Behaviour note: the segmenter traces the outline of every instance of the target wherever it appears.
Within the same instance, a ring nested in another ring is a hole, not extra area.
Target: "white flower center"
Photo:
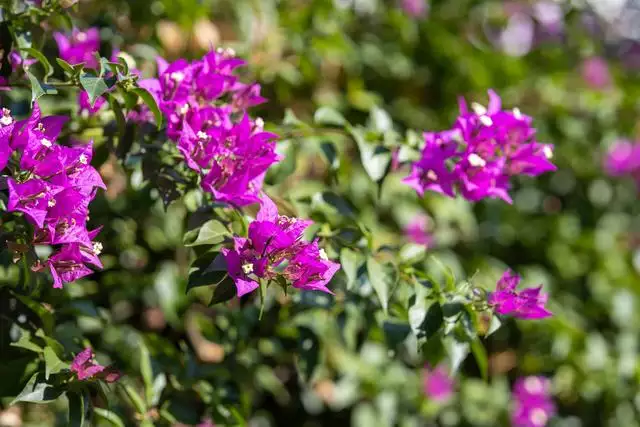
[[[255,119],[255,124],[256,128],[261,129],[265,128],[264,127],[264,120],[261,118],[259,117]]]
[[[475,167],[483,167],[486,165],[486,161],[481,157],[475,153],[472,153],[468,156],[468,160],[471,165]]]
[[[52,142],[46,138],[42,138],[42,140],[40,141],[43,146],[49,148],[52,146]]]
[[[88,162],[88,160],[85,154],[81,154],[79,157],[79,162],[86,165]]]
[[[86,41],[87,37],[85,33],[83,32],[79,32],[78,34],[77,32],[76,39],[77,41],[82,42]]]
[[[52,207],[56,206],[56,201],[53,199],[52,199],[47,202],[48,207]]]
[[[471,107],[476,114],[480,116],[488,114],[487,113],[487,108],[482,105],[478,103],[474,102],[471,105]]]
[[[484,115],[481,115],[479,118],[480,122],[487,127],[492,125],[493,123],[492,119],[488,116]]]
[[[543,149],[543,152],[545,156],[547,159],[551,159],[553,156],[553,151],[550,146],[546,145],[545,145]]]
[[[177,83],[181,82],[185,78],[185,74],[179,71],[177,71],[170,74],[170,78],[176,82]]]
[[[542,382],[539,378],[535,377],[527,377],[524,383],[524,386],[527,391],[532,394],[541,394],[544,390],[544,388]]]
[[[438,178],[437,174],[432,170],[429,170],[426,175],[428,179],[433,180],[431,181],[436,181]]]
[[[251,263],[246,263],[242,265],[242,269],[244,273],[248,275],[249,274],[253,273],[254,269],[254,265]]]
[[[189,106],[190,105],[186,104],[182,106],[179,111],[180,114],[183,115],[187,114],[187,113],[189,110]]]
[[[548,418],[547,414],[543,409],[539,408],[536,408],[531,411],[529,418],[533,425],[538,426],[545,426],[548,420]]]
[[[11,112],[8,108],[3,108],[2,111],[2,117],[0,118],[0,122],[3,126],[7,126],[13,123],[14,121],[13,117],[11,117]]]
[[[202,131],[198,131],[196,137],[197,135],[197,138],[203,141],[208,141],[210,137],[206,133]]]
[[[513,114],[515,118],[519,120],[523,117],[521,112],[518,108],[514,108],[513,110]]]
[[[102,251],[103,250],[103,246],[101,242],[95,241],[97,242],[93,242],[93,251],[95,255],[99,255]]]
[[[324,249],[322,247],[319,251],[319,255],[322,260],[328,261],[329,259]]]

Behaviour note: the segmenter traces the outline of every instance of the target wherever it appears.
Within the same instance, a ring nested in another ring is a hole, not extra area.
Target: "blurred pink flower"
[[[600,90],[607,89],[612,86],[612,79],[607,62],[602,57],[592,57],[584,60],[581,66],[581,72],[583,80],[593,89]]]
[[[556,411],[550,392],[551,385],[549,379],[539,376],[528,376],[517,380],[514,385],[512,395],[514,406],[511,416],[512,425],[515,427],[541,427],[545,426]]]
[[[410,16],[416,18],[422,18],[426,16],[428,12],[429,7],[427,1],[428,0],[401,0],[401,6],[404,11]]]
[[[434,243],[434,239],[430,231],[431,220],[427,215],[421,214],[417,214],[405,228],[405,235],[411,242],[429,247]]]
[[[608,174],[612,176],[620,176],[630,174],[636,174],[640,169],[640,144],[634,143],[627,140],[620,140],[611,147],[605,159],[605,164],[604,166]]]
[[[454,393],[454,388],[455,384],[453,379],[450,377],[445,365],[441,364],[432,370],[429,366],[425,366],[424,381],[423,383],[424,387],[424,393],[432,400],[441,402],[449,399]]]

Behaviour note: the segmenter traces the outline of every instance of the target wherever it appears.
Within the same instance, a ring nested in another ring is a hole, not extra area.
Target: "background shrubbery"
[[[197,228],[212,218],[239,231],[257,211],[256,205],[237,210],[210,203],[166,148],[164,132],[149,123],[124,125],[108,105],[96,115],[78,114],[76,87],[41,88],[16,70],[10,90],[1,92],[2,102],[18,119],[29,116],[32,92],[45,113],[72,116],[59,139],[94,139],[94,161],[107,186],[90,205],[90,224],[104,227],[101,234],[103,270],[54,290],[49,279],[13,263],[15,252],[3,237],[0,260],[0,425],[66,425],[69,404],[72,418],[87,411],[94,425],[195,425],[210,417],[217,425],[492,426],[509,424],[512,385],[519,376],[542,375],[549,378],[557,411],[553,426],[637,426],[640,412],[639,318],[640,266],[637,188],[631,177],[609,177],[603,167],[608,148],[620,139],[639,140],[640,18],[632,3],[617,11],[592,2],[431,1],[425,14],[412,15],[399,0],[190,0],[82,1],[66,10],[63,3],[45,0],[42,10],[30,2],[6,0],[2,15],[14,41],[29,33],[32,46],[55,67],[52,82],[69,81],[56,59],[59,53],[51,32],[96,27],[100,29],[100,56],[110,58],[117,49],[146,77],[156,74],[156,57],[198,59],[212,47],[230,47],[249,64],[240,71],[243,81],[258,81],[268,102],[250,110],[280,136],[276,149],[284,159],[269,170],[264,188],[284,214],[315,220],[308,234],[318,236],[329,257],[343,266],[328,286],[336,295],[270,286],[262,315],[259,293],[211,306],[215,282],[203,273],[231,229]],[[458,95],[486,105],[489,87],[501,95],[505,109],[517,108],[533,118],[539,141],[554,144],[556,172],[514,179],[512,206],[498,199],[472,203],[427,192],[423,199],[401,182],[418,152],[422,132],[448,129],[458,114]],[[66,396],[44,406],[23,402],[8,406],[32,376],[60,367],[90,345],[102,364],[115,366],[125,375],[115,384],[71,382],[65,386]],[[553,318],[534,321],[517,320],[489,315],[482,303],[508,266],[522,275],[525,286],[544,284]],[[443,403],[424,394],[425,363],[454,368],[455,394]],[[412,243],[406,228],[422,214],[429,246]],[[136,109],[135,77],[115,97],[123,106],[132,92]],[[28,68],[38,83],[46,75],[42,63]]]

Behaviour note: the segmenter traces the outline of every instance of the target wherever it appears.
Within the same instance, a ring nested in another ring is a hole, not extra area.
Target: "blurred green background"
[[[137,356],[133,351],[143,338],[153,358],[158,390],[159,425],[196,424],[207,407],[224,414],[231,408],[249,416],[251,426],[463,426],[508,425],[509,382],[520,375],[541,374],[551,377],[559,413],[552,426],[639,426],[640,225],[636,186],[632,179],[607,177],[602,166],[608,147],[619,139],[640,139],[640,12],[632,2],[443,0],[426,2],[424,13],[411,14],[409,0],[190,0],[80,1],[72,13],[76,27],[100,26],[105,56],[115,46],[129,53],[143,72],[150,76],[157,54],[169,59],[200,57],[211,46],[231,46],[250,63],[244,73],[263,84],[263,93],[270,101],[254,111],[272,123],[283,123],[286,111],[308,122],[320,105],[339,110],[351,123],[375,126],[375,108],[386,112],[398,134],[417,139],[420,132],[447,129],[456,117],[458,95],[486,104],[486,90],[493,87],[502,97],[506,108],[516,107],[534,118],[540,141],[554,144],[558,171],[535,179],[518,179],[512,191],[514,205],[492,200],[474,204],[427,194],[423,201],[399,181],[409,172],[405,166],[394,172],[378,188],[366,178],[354,147],[338,136],[335,141],[343,161],[336,166],[328,163],[320,145],[329,137],[285,135],[278,147],[288,158],[269,172],[266,189],[291,203],[297,211],[322,223],[340,222],[305,200],[331,182],[372,231],[377,248],[404,242],[403,228],[420,212],[428,214],[435,245],[428,250],[463,279],[490,290],[507,265],[523,275],[528,286],[542,283],[551,296],[552,319],[538,322],[508,322],[486,341],[490,381],[482,382],[473,359],[463,364],[456,397],[445,405],[423,402],[419,361],[413,344],[397,348],[388,342],[365,287],[350,295],[338,291],[337,304],[294,294],[270,308],[261,322],[256,307],[237,302],[210,308],[185,291],[191,253],[181,243],[193,206],[187,197],[164,210],[155,190],[142,184],[139,172],[127,172],[111,158],[100,169],[110,189],[92,204],[92,221],[104,225],[105,270],[56,294],[57,339],[74,349],[73,337],[82,334],[129,375],[124,381],[136,382]],[[24,425],[65,425],[55,406],[19,408]],[[70,109],[68,104],[42,100],[48,111]],[[341,273],[334,288],[343,290],[348,279]],[[9,375],[10,366],[2,366],[0,375]],[[112,409],[126,414],[118,402]],[[46,45],[55,56],[53,41]]]

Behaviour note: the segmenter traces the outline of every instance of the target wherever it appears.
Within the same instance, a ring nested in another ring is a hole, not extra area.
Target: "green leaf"
[[[496,315],[492,315],[489,327],[485,335],[487,337],[491,335],[497,331],[501,326],[502,324],[498,316]]]
[[[373,181],[377,182],[383,179],[386,174],[390,164],[392,156],[390,150],[379,144],[377,144],[367,141],[364,135],[362,129],[354,128],[349,128],[349,131],[355,140],[359,150],[362,164],[366,172]]]
[[[234,282],[228,274],[223,280],[216,284],[213,296],[210,305],[228,301],[237,295],[237,290]]]
[[[140,396],[129,384],[122,385],[122,389],[125,393],[131,402],[134,406],[138,414],[145,414],[147,410],[146,406],[143,400]]]
[[[108,81],[101,77],[99,77],[89,74],[84,74],[80,76],[80,83],[86,91],[89,96],[91,106],[93,106],[96,100],[101,96],[113,85],[111,81]]]
[[[112,425],[116,427],[125,427],[125,425],[121,418],[115,413],[111,411],[101,408],[94,408],[94,413],[99,417],[108,422]]]
[[[383,329],[385,336],[386,341],[389,348],[395,350],[409,335],[412,329],[409,324],[403,323],[396,321],[385,321],[383,324]]]
[[[52,75],[54,71],[53,67],[46,57],[41,52],[34,48],[30,47],[26,47],[24,48],[20,48],[20,50],[27,53],[34,58],[43,66],[45,74],[44,75],[44,81],[46,82],[48,78]]]
[[[62,68],[64,72],[72,76],[76,74],[76,69],[71,64],[60,58],[56,58],[56,61],[61,68]]]
[[[185,242],[185,246],[190,247],[202,245],[211,245],[223,242],[226,237],[230,237],[230,232],[224,224],[216,220],[210,220],[203,224],[199,229],[197,236],[193,242]]]
[[[23,348],[31,351],[40,353],[43,352],[43,348],[37,344],[32,341],[32,335],[30,331],[26,330],[22,330],[22,333],[18,341],[10,344],[11,346],[16,347]]]
[[[400,250],[399,255],[400,260],[405,264],[411,265],[421,261],[425,259],[427,248],[425,245],[423,245],[412,243],[408,243],[403,246]]]
[[[321,143],[320,147],[323,154],[328,163],[331,170],[337,170],[340,166],[340,159],[339,154],[335,146],[335,144],[329,141],[326,141]]]
[[[340,259],[341,267],[347,277],[347,290],[351,289],[356,282],[358,275],[358,271],[362,263],[363,256],[356,252],[346,247],[341,250],[340,255]]]
[[[471,350],[475,358],[479,368],[482,377],[485,381],[488,380],[488,358],[486,349],[482,343],[479,339],[476,339],[471,342]]]
[[[82,427],[89,424],[91,416],[91,402],[86,390],[81,390],[83,391],[68,393],[67,397],[69,404],[69,427]]]
[[[369,122],[369,126],[379,132],[383,133],[389,131],[393,129],[393,123],[388,113],[384,110],[378,106],[374,106],[370,112]]]
[[[34,102],[42,96],[46,94],[52,95],[58,93],[56,89],[41,82],[34,76],[30,72],[26,71],[26,74],[30,82],[32,91],[32,95],[31,102]]]
[[[367,260],[367,271],[369,280],[378,297],[384,312],[386,315],[388,312],[388,303],[391,291],[397,280],[397,272],[394,266],[390,264],[382,264],[372,257]]]
[[[187,291],[195,287],[214,285],[218,285],[227,278],[227,269],[225,259],[223,255],[217,252],[208,252],[197,259],[192,265],[192,270],[189,275],[187,287]]]
[[[59,386],[54,386],[46,382],[41,372],[36,372],[29,380],[21,392],[15,398],[11,403],[11,405],[21,402],[44,403],[54,401],[64,393],[65,389]]]
[[[139,367],[142,377],[144,385],[145,391],[145,395],[147,406],[151,406],[154,392],[153,387],[153,372],[150,353],[145,343],[142,340],[139,345]]]
[[[57,355],[51,347],[45,347],[44,351],[45,369],[45,378],[48,380],[51,374],[55,374],[60,372],[65,369],[69,368],[68,364],[60,360]]]
[[[118,147],[119,149],[123,144],[122,140],[125,134],[126,124],[126,119],[124,113],[120,104],[113,94],[107,94],[106,98],[111,108],[114,113],[116,122],[118,129],[119,140]]]
[[[344,126],[347,122],[343,115],[335,109],[328,107],[324,106],[319,108],[314,115],[314,122],[318,124],[327,125]]]
[[[444,341],[445,348],[447,352],[451,364],[450,371],[451,375],[456,374],[460,367],[462,363],[466,358],[469,353],[469,343],[456,340],[454,337],[447,337]]]
[[[134,93],[139,96],[142,100],[149,108],[153,114],[157,126],[159,130],[162,123],[162,114],[154,98],[150,92],[143,88],[138,87],[131,90]]]

